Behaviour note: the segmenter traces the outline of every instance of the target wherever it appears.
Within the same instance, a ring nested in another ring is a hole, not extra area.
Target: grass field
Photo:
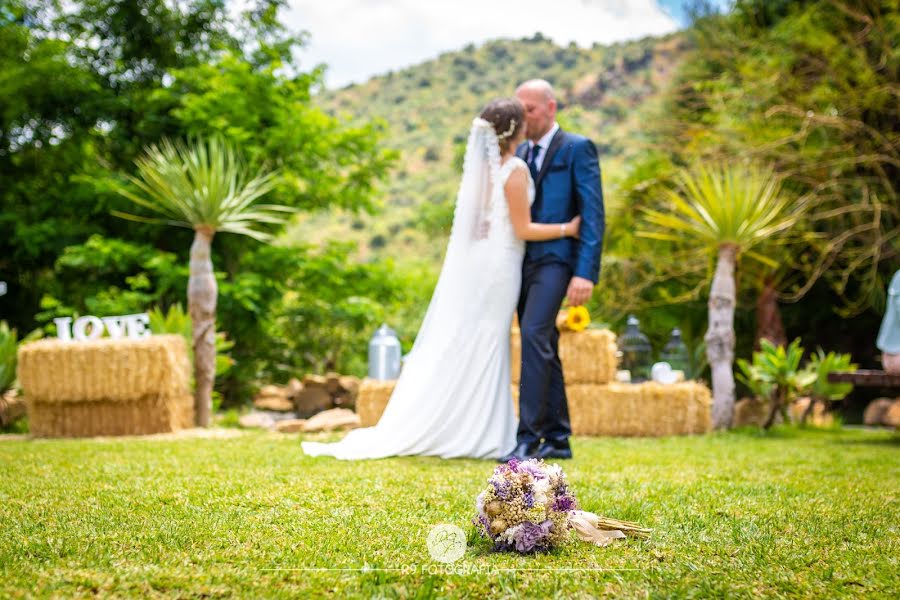
[[[302,456],[297,437],[257,432],[198,438],[39,441],[0,438],[0,597],[99,596],[220,597],[360,596],[403,597],[554,597],[605,596],[628,597],[894,597],[900,587],[900,437],[888,431],[779,429],[768,434],[746,431],[695,437],[652,439],[576,439],[574,460],[562,462],[582,508],[654,528],[650,541],[629,540],[604,549],[573,541],[551,554],[524,556],[492,553],[487,545],[473,537],[464,558],[448,567],[432,560],[424,542],[432,524],[450,523],[471,531],[474,499],[495,465],[487,461],[404,458],[352,463]]]

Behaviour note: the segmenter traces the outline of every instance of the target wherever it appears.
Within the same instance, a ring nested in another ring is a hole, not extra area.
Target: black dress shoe
[[[520,461],[528,460],[537,456],[537,451],[538,447],[536,443],[531,444],[525,443],[518,443],[512,452],[499,459],[498,462],[505,463],[514,458]]]
[[[537,457],[541,459],[571,459],[573,455],[568,441],[557,443],[546,441],[540,445],[537,451]]]

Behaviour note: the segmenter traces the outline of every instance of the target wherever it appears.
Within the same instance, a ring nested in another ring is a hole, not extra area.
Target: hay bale
[[[701,383],[690,381],[681,383],[663,384],[652,382],[637,384],[567,384],[566,388],[571,426],[574,435],[597,436],[645,436],[650,437],[702,433],[712,430],[711,411],[712,400],[710,390]],[[516,415],[518,415],[518,384],[511,387]]]
[[[396,384],[396,380],[376,380],[367,378],[360,383],[356,407],[356,411],[360,418],[362,428],[374,426],[380,418],[392,394]]]
[[[566,384],[604,384],[614,382],[617,368],[616,348],[616,338],[614,333],[605,329],[587,329],[579,332],[567,331],[560,331],[559,354]],[[515,327],[511,332],[511,362],[512,382],[517,384],[520,380],[521,360],[521,344],[520,331]]]
[[[52,339],[42,340],[22,345],[18,355],[18,375],[27,401],[30,432],[37,437],[70,437],[104,435],[128,435],[171,432],[192,426],[194,405],[190,389],[190,367],[185,340],[179,335],[160,335],[139,339],[100,339],[74,343]]]
[[[27,398],[38,402],[72,402],[105,401],[113,398],[120,401],[136,401],[152,395],[165,395],[176,397],[188,390],[191,372],[184,339],[177,335],[160,335],[139,339],[113,339],[105,338],[80,342],[65,342],[55,339],[46,339],[24,344],[18,351],[18,377]]]
[[[639,384],[625,384],[613,383],[605,385],[579,384],[566,385],[572,431],[577,435],[616,436],[660,436],[704,433],[711,430],[711,393],[705,385],[695,382],[664,384],[647,382]]]

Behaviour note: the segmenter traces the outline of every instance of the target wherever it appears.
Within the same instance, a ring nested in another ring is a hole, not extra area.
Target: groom
[[[578,237],[527,243],[518,309],[521,336],[522,360],[519,394],[519,421],[516,447],[502,462],[515,458],[521,460],[534,457],[563,459],[572,457],[569,439],[571,432],[563,374],[558,353],[559,333],[554,322],[565,297],[570,306],[583,305],[588,301],[598,280],[604,226],[604,214],[599,163],[595,145],[585,137],[562,131],[555,120],[557,105],[552,85],[543,80],[530,80],[519,86],[515,94],[524,106],[528,140],[517,149],[517,155],[528,163],[536,188],[535,200],[531,208],[532,221],[542,223],[566,222],[579,214],[583,217]]]

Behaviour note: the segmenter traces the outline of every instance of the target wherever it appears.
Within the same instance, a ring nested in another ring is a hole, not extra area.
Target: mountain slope
[[[521,40],[498,40],[448,53],[422,64],[373,78],[368,82],[321,94],[319,100],[327,111],[354,120],[382,119],[387,126],[386,144],[400,151],[401,158],[384,191],[384,210],[373,216],[331,212],[311,216],[287,232],[289,237],[309,240],[348,239],[359,242],[361,257],[410,255],[430,261],[440,260],[448,234],[462,155],[471,120],[494,97],[512,95],[517,83],[536,76],[549,80],[557,90],[561,108],[559,118],[562,126],[592,138],[598,144],[608,200],[614,205],[614,197],[609,192],[627,159],[641,149],[641,117],[668,83],[675,66],[688,47],[681,34],[584,49],[572,44],[562,48],[539,34]]]

